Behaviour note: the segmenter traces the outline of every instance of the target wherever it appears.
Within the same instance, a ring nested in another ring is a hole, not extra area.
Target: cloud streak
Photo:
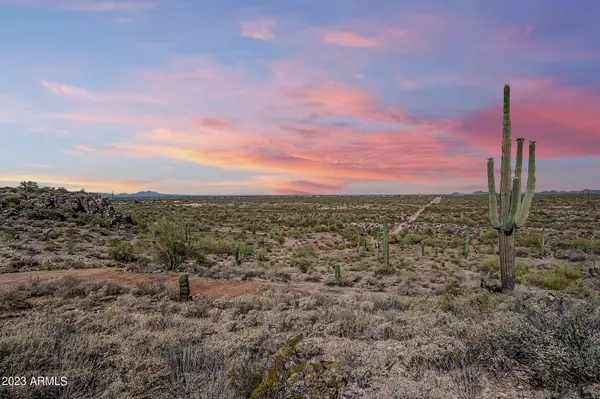
[[[147,10],[155,8],[156,4],[150,1],[138,0],[0,0],[0,5],[23,6],[31,6],[47,8],[51,8],[68,11],[90,12],[97,13],[104,13],[121,12],[125,11],[129,12]]]
[[[272,18],[263,16],[250,20],[240,21],[240,35],[244,37],[262,40],[271,40],[275,38],[275,29],[277,25],[277,21]]]
[[[354,32],[348,31],[330,31],[323,34],[323,38],[325,42],[345,47],[370,48],[376,48],[382,46],[379,40],[366,37]]]

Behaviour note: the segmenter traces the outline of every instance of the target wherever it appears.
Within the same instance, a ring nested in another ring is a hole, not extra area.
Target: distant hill
[[[165,194],[157,192],[151,191],[142,191],[135,193],[115,193],[113,198],[148,198],[171,197],[183,197],[187,195]],[[106,197],[111,198],[113,197],[113,193],[97,193]]]
[[[536,194],[589,194],[600,194],[600,190],[593,190],[586,189],[582,190],[578,190],[580,191],[575,190],[569,191],[558,191],[554,190],[546,191],[536,192]],[[471,194],[474,195],[486,195],[489,193],[486,191],[476,191]]]

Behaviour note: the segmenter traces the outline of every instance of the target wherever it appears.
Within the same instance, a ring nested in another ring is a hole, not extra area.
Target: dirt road
[[[433,204],[437,204],[441,202],[442,198],[443,197],[437,196],[439,197],[436,197],[431,201],[427,204],[423,206],[416,212],[411,216],[407,222],[400,223],[400,224],[395,230],[394,228],[393,234],[397,234],[400,233],[405,226],[406,225],[410,223],[413,223],[427,207]]]
[[[82,282],[111,282],[126,286],[134,286],[138,283],[154,283],[165,284],[166,288],[178,289],[178,282],[179,274],[169,274],[161,273],[153,274],[126,272],[122,269],[108,268],[93,268],[85,269],[42,271],[0,274],[0,289],[12,287],[22,283],[27,283],[33,280],[41,282],[49,282],[59,280],[66,276],[71,276]],[[191,295],[202,294],[214,298],[221,298],[226,299],[241,296],[250,296],[257,295],[261,289],[261,284],[250,281],[239,281],[223,280],[201,277],[189,276]]]

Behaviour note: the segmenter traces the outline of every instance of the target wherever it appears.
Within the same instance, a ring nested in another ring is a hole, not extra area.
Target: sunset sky
[[[381,194],[486,190],[486,161],[491,155],[500,164],[503,84],[511,83],[513,136],[537,141],[537,190],[600,189],[600,0],[439,0],[245,0],[0,0],[0,186],[14,186],[27,179],[46,185],[115,193],[146,190],[184,194]]]

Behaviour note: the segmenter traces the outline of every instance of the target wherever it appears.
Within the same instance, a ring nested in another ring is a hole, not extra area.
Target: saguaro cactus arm
[[[487,167],[488,175],[489,206],[489,216],[491,224],[494,229],[499,229],[500,225],[498,213],[497,199],[496,194],[495,184],[494,169],[494,162],[493,158],[489,158]]]
[[[521,184],[522,180],[522,174],[523,152],[523,144],[525,138],[521,137],[517,139],[517,154],[515,172],[515,178],[519,177],[519,186],[518,190],[513,192],[513,196],[515,192],[516,192],[518,197],[517,200],[517,211],[515,218],[516,218],[520,215],[522,202],[521,200],[522,192],[522,188]]]
[[[504,231],[508,233],[512,231],[515,225],[515,221],[517,214],[519,206],[520,199],[520,195],[518,195],[521,185],[520,178],[515,177],[513,181],[513,185],[511,193],[511,199],[509,211],[506,223],[503,227]]]
[[[520,211],[515,223],[517,228],[523,227],[528,217],[532,201],[535,191],[535,141],[529,141],[528,178],[526,191]]]

